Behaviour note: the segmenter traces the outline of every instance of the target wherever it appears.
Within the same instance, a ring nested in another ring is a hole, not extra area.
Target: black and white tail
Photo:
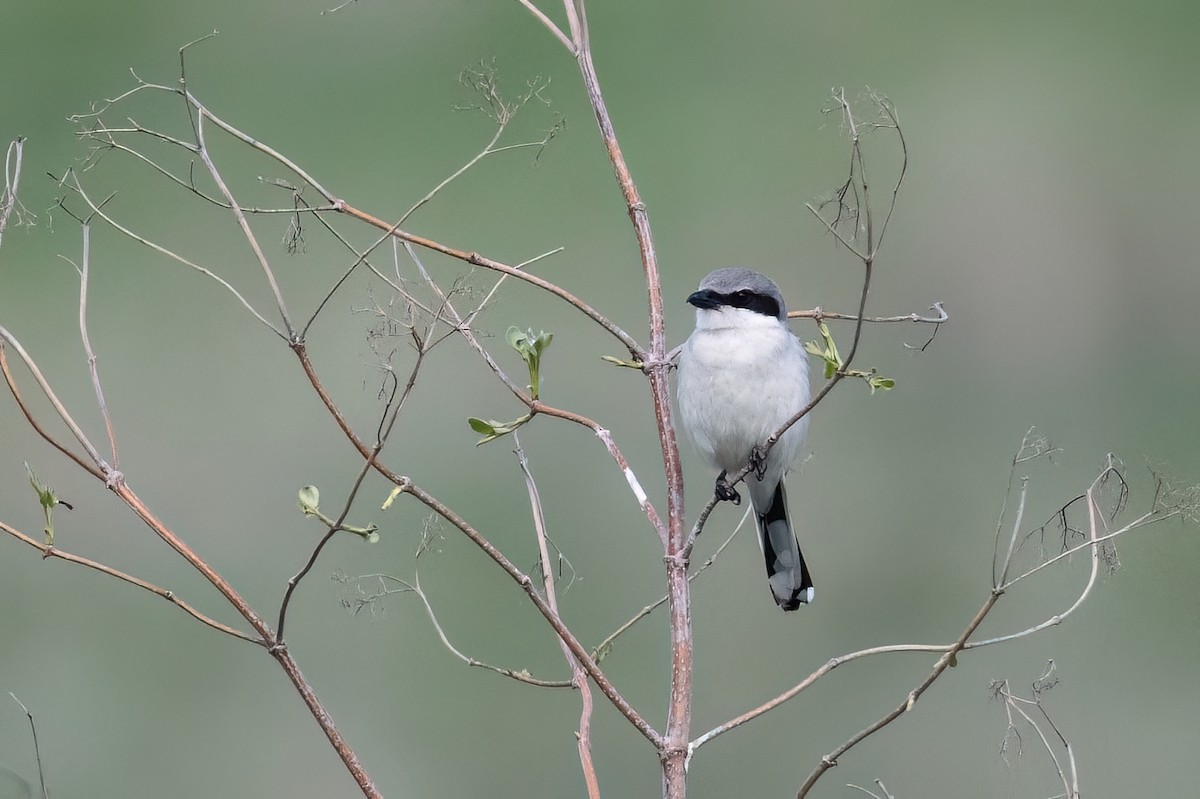
[[[782,480],[778,484],[771,498],[770,506],[762,513],[755,507],[755,512],[760,545],[763,552],[771,591],[777,604],[786,611],[797,610],[801,604],[812,602],[814,595],[813,583],[799,547],[799,543],[788,516],[786,494]]]

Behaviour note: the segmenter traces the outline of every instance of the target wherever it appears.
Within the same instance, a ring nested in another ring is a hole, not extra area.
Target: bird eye
[[[751,291],[743,289],[736,292],[734,296],[739,299],[742,300],[748,299],[751,295]]]

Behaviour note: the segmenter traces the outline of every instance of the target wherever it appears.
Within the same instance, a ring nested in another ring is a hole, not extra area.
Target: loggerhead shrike
[[[789,418],[808,404],[810,396],[807,356],[800,342],[788,329],[784,298],[773,280],[750,269],[734,267],[715,270],[705,277],[686,302],[696,307],[696,328],[682,347],[678,364],[677,394],[682,423],[704,458],[720,471],[715,491],[720,499],[740,502],[740,497],[726,481],[726,473],[736,473],[761,452],[759,448]],[[773,597],[788,612],[814,599],[813,585],[788,514],[783,479],[805,442],[809,420],[806,416],[790,427],[745,478]]]

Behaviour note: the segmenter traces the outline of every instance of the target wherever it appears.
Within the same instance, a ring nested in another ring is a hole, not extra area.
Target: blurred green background
[[[695,585],[697,734],[785,689],[835,655],[876,644],[952,641],[986,597],[995,526],[1013,453],[1032,424],[1062,448],[1052,466],[1032,467],[1027,518],[1040,521],[1087,486],[1110,450],[1126,461],[1138,509],[1151,500],[1150,465],[1183,484],[1198,479],[1197,222],[1200,217],[1195,3],[649,3],[592,3],[591,31],[602,86],[657,235],[672,344],[692,326],[684,297],[710,268],[738,262],[774,274],[792,306],[850,310],[861,273],[803,208],[842,180],[847,146],[826,106],[831,86],[879,88],[895,101],[909,141],[911,169],[879,265],[870,309],[898,315],[944,300],[953,320],[922,355],[926,329],[871,327],[859,361],[897,379],[897,390],[872,397],[860,385],[843,385],[814,415],[808,460],[790,494],[821,595],[817,605],[786,617],[770,603],[754,543],[743,535]],[[528,149],[489,158],[413,218],[410,230],[512,263],[564,246],[536,268],[644,339],[644,292],[631,231],[570,57],[516,2],[360,2],[322,16],[329,3],[82,4],[10,2],[0,14],[0,139],[27,136],[21,197],[38,225],[6,232],[0,256],[0,322],[20,337],[97,443],[104,438],[77,334],[77,299],[80,228],[55,205],[57,176],[88,154],[65,118],[132,86],[129,67],[149,82],[175,81],[178,46],[218,28],[222,35],[190,51],[189,84],[217,114],[288,155],[352,204],[393,219],[480,149],[493,131],[455,79],[462,67],[494,58],[510,95],[541,74],[552,109],[531,103],[504,141],[536,139],[560,112],[568,125],[535,165]],[[13,692],[35,713],[51,794],[57,797],[349,796],[356,790],[278,668],[257,649],[203,628],[160,599],[0,540],[0,690]],[[329,510],[352,484],[357,459],[309,389],[288,349],[215,284],[96,224],[92,238],[91,328],[130,486],[269,617],[320,531],[296,512],[296,489],[316,483]],[[862,795],[842,786],[880,778],[896,796],[1048,796],[1059,790],[1030,730],[1021,759],[1003,762],[1004,712],[987,689],[999,677],[1023,691],[1053,657],[1062,681],[1045,703],[1073,747],[1088,797],[1193,796],[1200,773],[1196,529],[1171,521],[1118,542],[1122,565],[1064,625],[1008,646],[965,655],[910,714],[845,757],[815,795]],[[466,668],[439,644],[417,599],[399,595],[355,616],[341,607],[356,591],[330,574],[409,576],[424,517],[411,501],[381,513],[386,486],[372,477],[350,519],[381,524],[380,544],[337,539],[300,590],[288,624],[288,645],[386,795],[582,796],[574,743],[579,699]],[[554,538],[575,569],[562,612],[592,644],[663,591],[660,549],[608,455],[585,431],[544,418],[522,432]],[[515,418],[521,409],[460,341],[435,351],[386,458],[480,527],[524,569],[536,563],[524,488],[507,441],[476,449],[465,417]],[[932,658],[902,654],[839,668],[795,701],[703,748],[691,765],[693,797],[791,796],[820,756],[894,706],[928,672]],[[214,593],[111,497],[32,435],[9,399],[0,399],[0,518],[33,534],[42,526],[22,460],[77,507],[57,514],[59,545],[163,584],[222,620],[236,620]],[[554,331],[542,388],[548,402],[593,416],[611,429],[660,510],[666,505],[645,383],[598,358],[621,351],[584,318],[524,285],[508,285],[479,326],[495,335],[511,324]],[[518,589],[460,536],[445,528],[420,573],[449,636],[469,655],[552,678],[566,674],[556,644]],[[221,273],[273,320],[273,300],[235,224],[120,153],[109,153],[83,180],[120,221]],[[380,285],[357,277],[340,290],[308,335],[314,360],[353,424],[370,437],[381,409],[379,360],[367,340]],[[304,318],[349,262],[309,221],[306,250],[290,257],[280,245],[286,218],[255,220],[295,316]],[[593,746],[605,796],[657,796],[658,764],[647,743],[598,698]],[[623,638],[605,664],[617,685],[661,727],[665,708],[667,647],[660,613]],[[1066,608],[1087,573],[1081,557],[1007,596],[980,633],[1020,630]],[[16,797],[37,775],[25,717],[4,695],[0,712],[0,798]],[[214,137],[214,153],[243,204],[284,205],[288,195],[257,183],[285,172]],[[186,135],[179,101],[143,96],[110,115]],[[867,155],[877,189],[895,175],[895,148],[876,136]],[[712,475],[685,448],[691,514],[705,501]],[[721,507],[697,553],[707,558],[739,514]],[[426,264],[447,281],[464,268],[431,256]],[[400,370],[412,362],[402,342],[387,341]],[[373,233],[337,220],[361,246]],[[517,376],[519,361],[499,345],[499,358]]]

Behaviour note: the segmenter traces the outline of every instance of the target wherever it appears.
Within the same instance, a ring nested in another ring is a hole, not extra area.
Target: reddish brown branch
[[[514,564],[482,534],[449,507],[405,477],[401,477],[397,485],[401,492],[409,494],[458,529],[517,582],[599,689],[622,714],[656,747],[662,747],[662,736],[625,699],[607,677],[586,648],[574,635],[534,586],[534,581]]]
[[[915,688],[909,694],[904,702],[874,723],[853,736],[830,753],[822,757],[818,765],[808,776],[797,795],[797,799],[803,799],[825,772],[837,765],[838,758],[863,740],[889,724],[911,709],[919,698],[946,669],[956,663],[956,657],[997,602],[1002,592],[993,590],[954,644],[938,660],[928,676]]]
[[[580,692],[581,710],[577,736],[577,750],[589,799],[600,799],[600,790],[591,749],[591,721],[593,713],[593,699],[586,672],[564,641],[560,641],[564,657],[572,673],[572,684]],[[514,432],[515,452],[526,483],[538,546],[543,588],[547,602],[555,614],[559,612],[554,572],[550,559],[548,536],[540,495],[526,456]]]
[[[200,612],[188,603],[180,598],[172,591],[99,562],[67,552],[56,547],[39,541],[0,520],[0,530],[36,549],[42,553],[43,559],[58,559],[85,567],[130,584],[154,594],[175,605],[198,621],[216,630],[249,642],[265,646],[265,641],[226,625]]]
[[[396,473],[372,458],[372,451],[351,428],[319,379],[302,343],[296,343],[293,348],[315,390],[350,442],[363,457],[371,460],[373,468],[403,492],[412,496],[457,528],[518,583],[605,696],[646,737],[658,747],[661,736],[624,698],[611,683],[590,654],[536,590],[530,577],[524,573],[485,537],[449,507],[413,483],[410,478]]]
[[[645,359],[668,491],[668,535],[665,555],[671,637],[671,679],[666,731],[660,752],[663,762],[665,795],[682,797],[686,792],[685,762],[691,719],[693,642],[690,588],[685,554],[684,493],[682,466],[672,414],[661,281],[648,213],[623,156],[611,118],[602,95],[589,44],[586,38],[587,22],[583,9],[578,7],[582,33],[577,41],[578,62],[584,86],[633,226],[642,263],[647,290],[650,344],[649,358]]]
[[[386,221],[339,200],[336,204],[340,212],[362,221],[399,239],[471,264],[505,274],[532,284],[559,297],[578,309],[619,340],[636,360],[644,360],[644,354],[640,344],[607,317],[574,295],[557,285],[538,276],[486,257],[478,253],[454,248],[424,237],[406,232]]]
[[[293,659],[284,647],[276,646],[275,633],[228,581],[149,510],[118,473],[104,471],[84,461],[55,440],[38,422],[21,397],[4,356],[4,346],[0,343],[0,369],[11,392],[29,423],[45,440],[106,485],[146,524],[166,543],[207,579],[250,625],[275,659],[285,670],[336,752],[368,799],[382,796],[359,762],[356,755],[338,731],[310,685],[306,683]]]
[[[86,461],[80,456],[69,449],[42,427],[24,400],[18,388],[7,361],[5,341],[0,340],[0,370],[3,374],[6,384],[18,407],[30,425],[40,437],[64,455],[93,476],[101,480],[105,479],[101,470]]]

